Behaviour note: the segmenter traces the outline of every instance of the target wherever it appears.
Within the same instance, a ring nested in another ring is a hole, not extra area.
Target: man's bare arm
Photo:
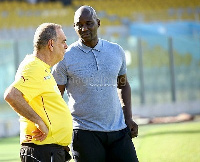
[[[61,93],[62,97],[63,97],[66,85],[57,85]]]
[[[132,117],[131,100],[131,90],[126,74],[124,75],[122,75],[118,77],[118,87],[120,94],[119,92],[119,96],[122,102],[123,107],[123,111],[125,119],[125,121],[127,125],[130,129],[131,131],[132,137],[137,137],[138,133],[138,125],[133,121]]]
[[[36,124],[37,128],[37,130],[34,130],[33,133],[35,133],[35,136],[32,137],[36,139],[42,141],[47,137],[48,131],[48,129],[46,125],[41,118],[30,106],[23,97],[23,94],[17,89],[11,86],[5,91],[4,96],[4,98],[7,103],[19,114]]]

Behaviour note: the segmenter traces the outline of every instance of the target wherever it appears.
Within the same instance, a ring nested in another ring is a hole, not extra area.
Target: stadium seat
[[[31,4],[25,1],[8,1],[0,1],[0,21],[4,23],[0,23],[0,29],[5,28],[12,28],[13,26],[17,28],[24,27],[35,27],[39,24],[45,21],[57,22],[63,25],[70,26],[73,24],[73,20],[74,12],[79,6],[84,5],[88,5],[94,7],[102,20],[102,23],[107,26],[118,25],[127,25],[129,20],[130,22],[139,21],[147,22],[164,21],[181,21],[188,20],[199,21],[200,17],[200,0],[175,0],[177,1],[169,0],[162,0],[164,1],[156,0],[117,0],[73,0],[71,5],[67,6],[63,6],[62,2],[58,1],[40,2],[35,4]]]

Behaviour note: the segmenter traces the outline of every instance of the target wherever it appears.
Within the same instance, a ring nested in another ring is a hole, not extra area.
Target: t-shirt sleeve
[[[126,61],[125,53],[121,46],[119,46],[119,49],[122,60],[122,62],[120,70],[118,74],[118,76],[126,74],[127,70]]]
[[[42,93],[42,87],[44,83],[43,82],[44,78],[42,77],[41,73],[40,73],[35,69],[27,68],[21,72],[16,74],[15,80],[12,85],[14,87],[23,93],[24,96],[26,100],[30,101],[34,98]]]
[[[55,80],[58,85],[63,85],[67,84],[67,79],[68,81],[67,74],[67,69],[64,63],[65,61],[65,59],[64,59],[58,63],[57,64],[53,66],[52,71],[52,75],[54,76]]]

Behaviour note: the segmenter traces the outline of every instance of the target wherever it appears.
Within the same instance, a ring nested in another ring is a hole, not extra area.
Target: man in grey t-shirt
[[[69,46],[63,60],[53,67],[53,74],[60,90],[62,95],[63,95],[66,88],[69,100],[68,105],[71,111],[73,118],[73,131],[72,152],[74,160],[80,162],[102,162],[106,161],[111,162],[133,162],[138,161],[135,149],[131,139],[138,136],[138,125],[132,120],[131,101],[131,91],[126,74],[126,67],[125,54],[122,48],[118,44],[109,42],[105,40],[98,38],[97,31],[100,25],[100,21],[97,17],[95,10],[89,6],[82,6],[75,12],[74,21],[74,28],[79,37],[79,40]],[[120,97],[124,103],[122,108],[118,94],[118,88],[120,91]]]

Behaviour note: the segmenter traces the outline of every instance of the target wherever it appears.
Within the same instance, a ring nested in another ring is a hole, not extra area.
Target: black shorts
[[[130,132],[129,128],[125,128],[125,129],[119,131],[109,132],[88,131],[86,130],[73,130],[72,155],[75,162],[138,162],[138,160],[135,149],[134,145],[130,136]]]
[[[23,143],[20,150],[20,157],[22,162],[64,162],[71,159],[71,157],[69,153],[65,150],[63,146],[58,145],[54,144],[38,145],[31,143]]]

